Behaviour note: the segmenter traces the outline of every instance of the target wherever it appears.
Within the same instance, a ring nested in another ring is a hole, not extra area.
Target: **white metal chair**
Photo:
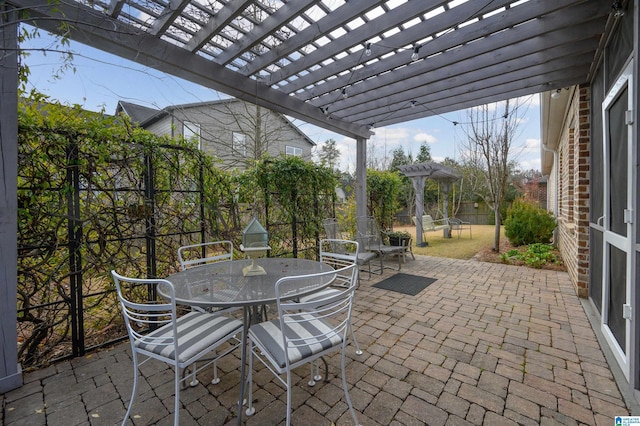
[[[320,261],[329,265],[338,270],[346,266],[353,264],[357,264],[357,260],[359,249],[359,244],[355,241],[336,239],[324,239],[320,241]],[[337,274],[331,286],[320,291],[303,297],[298,300],[304,303],[328,297],[338,293],[349,286],[351,278],[349,274],[345,275]],[[308,382],[309,386],[314,386],[316,382],[322,379],[317,366],[311,363],[311,380]],[[356,348],[356,354],[361,356],[362,352],[357,341],[352,326],[350,330],[351,337]],[[325,361],[325,369],[328,370],[328,368]]]
[[[338,270],[353,264],[357,264],[359,249],[359,244],[355,241],[340,239],[322,239],[320,242],[320,261],[329,265]],[[349,287],[351,279],[351,275],[349,271],[346,275],[338,273],[331,286],[320,291],[300,298],[299,301],[303,303],[327,297],[336,294]],[[361,355],[362,353],[354,334],[351,328],[351,335],[355,346],[357,355]]]
[[[367,267],[368,279],[370,279],[372,271],[371,268],[371,262],[378,257],[378,253],[373,251],[367,251],[363,250],[362,242],[359,242],[360,248],[357,254],[357,264],[361,267]],[[329,239],[344,239],[345,233],[341,230],[338,222],[336,218],[328,218],[323,220],[323,226],[325,230],[326,237]],[[360,279],[360,275],[358,275],[358,280]]]
[[[233,243],[227,240],[223,240],[183,246],[178,249],[178,256],[180,264],[182,270],[207,263],[230,260],[233,260]]]
[[[222,240],[183,246],[179,247],[178,252],[178,257],[180,264],[182,270],[193,267],[201,266],[205,264],[233,260],[233,242],[228,240]],[[242,309],[238,307],[215,309],[211,308],[207,310],[193,305],[191,309],[196,311],[213,313],[219,315],[226,314]],[[220,380],[217,373],[217,362],[213,363],[214,378],[211,384],[218,384]],[[198,383],[194,375],[193,375],[192,383]]]
[[[137,391],[139,367],[152,358],[173,366],[175,373],[174,425],[179,425],[179,397],[181,385],[187,379],[186,375],[181,378],[181,370],[193,365],[193,377],[199,371],[233,350],[236,346],[231,347],[196,369],[195,362],[211,352],[243,330],[243,323],[238,320],[215,314],[193,311],[178,317],[176,308],[174,287],[171,282],[161,279],[141,279],[125,277],[111,270],[115,284],[131,345],[134,373],[134,382],[130,401],[122,425],[127,423]],[[170,295],[170,300],[147,301],[148,286],[163,286],[163,292]],[[140,362],[139,356],[149,357]]]
[[[292,370],[335,351],[341,351],[341,364],[342,384],[347,404],[356,425],[358,421],[349,396],[345,368],[346,339],[349,327],[355,289],[357,284],[357,264],[352,264],[338,270],[310,275],[285,277],[278,280],[275,286],[276,300],[279,318],[251,326],[248,333],[250,345],[248,382],[249,386],[247,415],[252,415],[255,410],[252,404],[252,387],[253,359],[257,357],[287,389],[287,401],[286,426],[290,425],[291,410]],[[311,276],[315,277],[336,274],[350,278],[348,287],[328,297],[302,303],[287,300],[287,295],[291,293],[292,289],[304,286]],[[280,376],[286,374],[286,380]]]

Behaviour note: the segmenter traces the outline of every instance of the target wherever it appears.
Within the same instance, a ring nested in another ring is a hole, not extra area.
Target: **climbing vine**
[[[380,171],[369,169],[367,172],[367,184],[368,206],[369,212],[377,221],[382,229],[392,229],[394,216],[398,209],[398,199],[401,183],[401,179],[397,172],[387,171]]]
[[[243,228],[252,216],[258,216],[268,224],[273,255],[314,257],[321,219],[330,215],[336,180],[331,171],[295,157],[266,158],[243,172],[225,172],[216,167],[214,160],[188,141],[159,137],[134,126],[124,117],[114,117],[48,102],[44,96],[36,95],[21,103],[19,110],[18,219],[18,313],[19,359],[24,368],[39,367],[59,358],[77,355],[126,335],[109,273],[111,269],[134,276],[165,276],[177,270],[177,248],[183,245],[219,239],[230,239],[239,246]]]

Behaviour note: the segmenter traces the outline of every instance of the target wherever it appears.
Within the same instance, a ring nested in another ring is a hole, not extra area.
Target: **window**
[[[196,140],[198,144],[198,149],[201,149],[200,129],[200,125],[196,123],[188,122],[185,121],[183,124],[183,136],[185,140]]]
[[[242,156],[246,156],[246,139],[247,139],[246,135],[241,133],[233,132],[232,135],[232,147],[234,152]]]
[[[302,156],[302,149],[297,147],[289,146],[287,144],[285,154],[288,156],[295,156],[299,157]]]

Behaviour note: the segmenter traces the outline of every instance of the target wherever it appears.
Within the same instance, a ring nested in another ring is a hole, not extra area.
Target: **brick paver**
[[[417,256],[403,265],[402,272],[438,279],[416,297],[371,287],[394,272],[362,280],[354,307],[353,326],[364,355],[357,356],[351,344],[347,351],[347,376],[352,401],[362,424],[369,425],[602,425],[613,424],[613,416],[630,414],[596,338],[566,273],[468,261]],[[3,425],[119,425],[131,395],[132,373],[129,347],[126,343],[23,375],[25,386],[0,396],[1,407],[0,420]],[[221,361],[222,383],[211,386],[212,371],[202,372],[199,385],[181,391],[181,425],[232,425],[237,422],[235,402],[239,391],[238,353]],[[308,386],[309,368],[300,368],[294,378],[292,423],[307,425],[349,425],[353,423],[343,396],[338,356],[329,357],[330,381]],[[173,407],[173,374],[165,365],[152,362],[145,364],[130,424],[171,424]],[[263,367],[256,367],[254,389],[256,415],[243,419],[246,425],[279,425],[285,421],[286,392]]]

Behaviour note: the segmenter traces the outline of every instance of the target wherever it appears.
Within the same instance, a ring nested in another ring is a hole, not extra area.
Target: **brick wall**
[[[558,195],[558,245],[577,294],[581,297],[588,297],[589,251],[589,167],[590,145],[590,92],[588,86],[580,86],[576,90],[570,104],[558,151],[559,158]]]

